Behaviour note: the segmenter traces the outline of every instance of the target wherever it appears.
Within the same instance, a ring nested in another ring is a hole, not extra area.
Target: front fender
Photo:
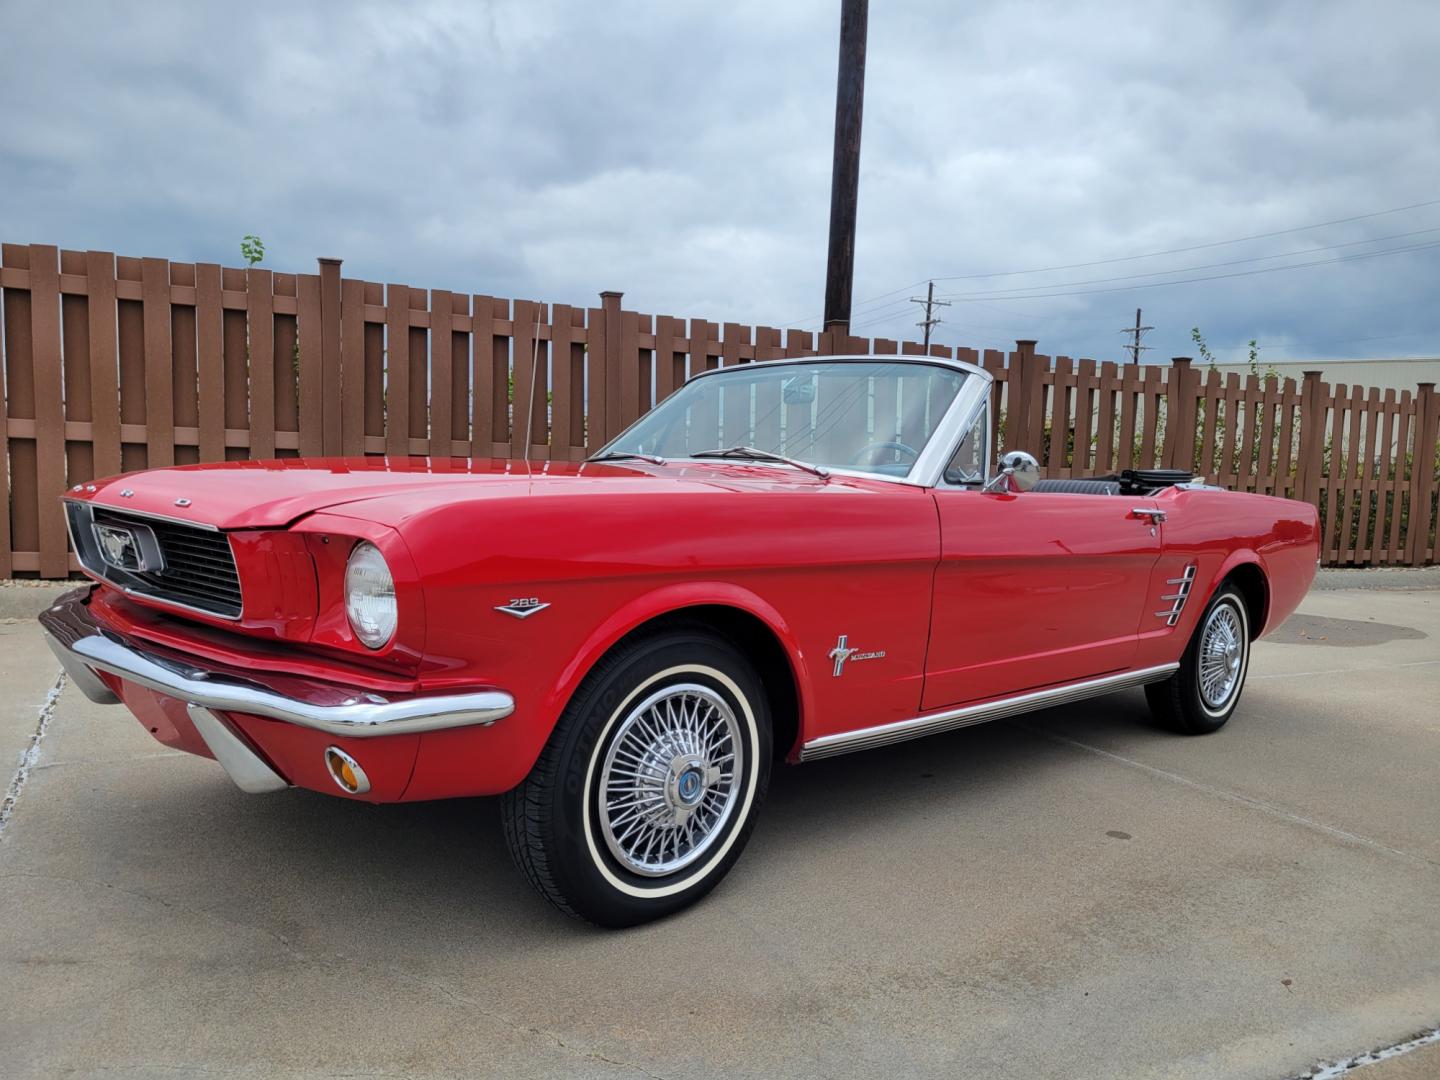
[[[579,684],[606,652],[627,634],[656,618],[697,606],[722,605],[756,618],[775,636],[789,660],[802,718],[811,714],[811,694],[805,659],[790,625],[773,606],[748,589],[725,582],[697,581],[654,586],[611,605],[617,597],[607,592],[606,613],[588,633],[577,635],[578,645],[555,643],[568,658],[554,675],[544,663],[523,666],[516,659],[526,653],[526,641],[536,644],[534,639],[511,637],[511,662],[492,672],[495,683],[510,689],[516,700],[516,713],[495,725],[426,733],[422,738],[411,779],[402,797],[406,801],[500,793],[514,787],[530,772]],[[438,687],[469,676],[452,668],[458,660],[444,662],[430,681]],[[479,608],[482,621],[486,612],[473,595],[452,594],[452,603]],[[457,648],[468,645],[490,638],[451,643]],[[459,614],[446,620],[451,625],[460,625]],[[491,600],[503,594],[487,587]]]
[[[811,714],[812,693],[807,661],[791,627],[777,609],[751,590],[727,582],[701,581],[676,583],[655,588],[626,602],[592,632],[562,671],[558,680],[541,701],[539,713],[546,730],[552,729],[581,682],[598,661],[623,637],[654,619],[698,606],[721,606],[736,609],[759,619],[777,638],[787,658],[795,685],[800,714],[797,727],[803,738],[804,718]]]

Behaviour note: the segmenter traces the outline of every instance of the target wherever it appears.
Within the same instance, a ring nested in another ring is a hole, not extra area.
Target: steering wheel
[[[867,460],[880,451],[892,451],[898,454],[908,455],[909,462],[913,463],[919,456],[919,451],[908,445],[897,440],[871,442],[863,447],[852,456],[850,464],[854,465],[875,464],[874,460]]]

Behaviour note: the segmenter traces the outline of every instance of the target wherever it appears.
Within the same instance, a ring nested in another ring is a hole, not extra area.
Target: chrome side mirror
[[[1037,460],[1028,452],[1013,450],[1001,455],[999,472],[981,489],[985,492],[1006,492],[1014,494],[1031,490],[1040,479],[1040,472]]]

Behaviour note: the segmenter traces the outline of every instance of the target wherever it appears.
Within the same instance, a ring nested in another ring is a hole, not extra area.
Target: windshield
[[[615,439],[597,457],[621,454],[682,458],[735,448],[747,448],[820,466],[904,478],[937,429],[968,375],[962,371],[937,365],[881,361],[819,361],[800,364],[745,364],[691,381]]]

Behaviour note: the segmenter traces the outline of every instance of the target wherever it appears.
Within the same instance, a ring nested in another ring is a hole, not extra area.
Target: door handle
[[[1129,512],[1129,516],[1139,519],[1148,519],[1148,522],[1152,525],[1166,520],[1166,511],[1156,508],[1132,508]]]

